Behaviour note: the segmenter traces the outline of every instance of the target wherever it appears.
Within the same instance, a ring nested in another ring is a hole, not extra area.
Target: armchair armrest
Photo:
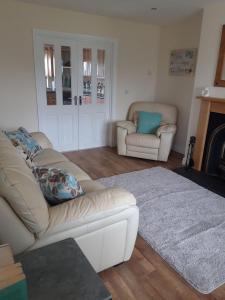
[[[136,131],[136,127],[134,123],[130,121],[118,121],[116,124],[117,127],[120,127],[127,130],[127,134],[135,133]]]
[[[134,123],[130,121],[119,121],[116,123],[117,131],[117,153],[120,155],[126,155],[126,147],[127,149],[126,142],[126,137],[128,134],[135,133],[136,131],[136,127]]]
[[[176,130],[176,125],[168,124],[164,125],[163,125],[158,128],[156,134],[158,138],[159,136],[160,138],[161,134],[166,133],[171,133],[175,134]]]
[[[52,144],[45,134],[41,132],[32,132],[30,133],[31,135],[38,143],[43,149],[53,148],[53,145]]]

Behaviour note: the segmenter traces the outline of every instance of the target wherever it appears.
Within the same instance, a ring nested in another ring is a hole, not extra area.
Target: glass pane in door
[[[53,45],[45,44],[44,47],[44,59],[45,73],[46,91],[47,105],[56,105],[56,96],[55,77],[55,52],[54,47]]]
[[[92,50],[88,48],[84,48],[83,51],[83,97],[82,104],[91,104],[92,102],[92,76],[91,78],[92,72]]]
[[[105,101],[105,50],[103,49],[98,49],[97,52],[97,104],[103,104]]]
[[[62,71],[62,93],[63,105],[71,105],[72,103],[72,99],[71,80],[71,50],[69,46],[62,46],[61,49],[61,53]]]

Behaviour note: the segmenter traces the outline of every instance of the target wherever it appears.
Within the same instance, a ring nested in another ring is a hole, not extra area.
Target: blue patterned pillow
[[[32,138],[32,137],[26,129],[22,127],[21,126],[18,130],[12,131],[6,131],[5,133],[6,135],[11,141],[15,147],[22,147],[22,148],[28,159],[32,160],[36,154],[42,150],[42,147],[37,143],[35,139]]]
[[[76,178],[72,175],[66,172],[67,171],[54,168],[34,167],[33,170],[34,175],[39,183],[44,196],[50,205],[54,205],[59,204],[65,201],[73,199],[82,195],[84,195],[84,192]]]

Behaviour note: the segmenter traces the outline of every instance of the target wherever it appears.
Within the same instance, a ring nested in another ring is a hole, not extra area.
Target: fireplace
[[[225,144],[224,142],[222,149],[220,161],[219,166],[219,175],[223,178],[225,179]]]
[[[192,142],[190,141],[191,146],[196,139],[196,141],[194,146],[193,161],[190,155],[191,164],[194,163],[194,168],[186,167],[179,168],[173,171],[187,178],[205,188],[225,198],[225,99],[206,97],[199,97],[197,101],[201,100],[201,107],[199,117],[198,128],[195,140],[192,136]],[[192,154],[192,151],[188,152]]]
[[[209,175],[218,176],[225,178],[225,115],[221,113],[214,112],[210,112],[206,137],[203,157],[202,166],[201,170]]]
[[[198,128],[196,138],[196,143],[193,156],[194,162],[194,168],[207,174],[219,177],[225,179],[225,99],[216,98],[208,97],[200,97],[201,102],[201,106],[199,118]]]

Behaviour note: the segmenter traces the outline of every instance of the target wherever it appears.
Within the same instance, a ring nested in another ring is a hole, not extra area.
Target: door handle
[[[77,96],[74,96],[74,104],[76,107],[77,103]]]
[[[82,96],[79,96],[79,104],[82,105]]]

